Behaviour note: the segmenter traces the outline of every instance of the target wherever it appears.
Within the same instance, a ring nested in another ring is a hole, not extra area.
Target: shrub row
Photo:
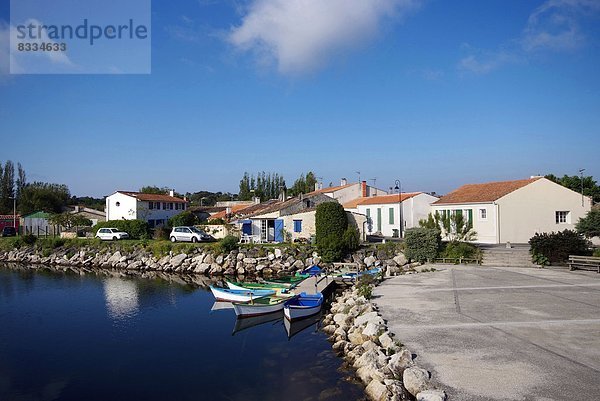
[[[99,228],[116,228],[120,230],[128,233],[131,239],[150,239],[151,235],[149,226],[147,222],[142,220],[111,220],[103,222],[98,222],[93,228],[95,236]]]
[[[531,252],[534,262],[543,264],[562,263],[568,261],[569,255],[590,255],[590,243],[583,236],[572,230],[565,230],[560,232],[546,233],[539,233],[534,235],[529,241],[531,248]]]

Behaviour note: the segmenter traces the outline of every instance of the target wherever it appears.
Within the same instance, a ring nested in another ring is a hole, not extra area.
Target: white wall
[[[463,210],[463,216],[467,217],[467,210],[473,210],[473,229],[477,234],[476,238],[474,242],[481,243],[494,244],[498,243],[497,230],[497,220],[496,216],[497,206],[493,203],[474,203],[469,204],[434,205],[431,206],[431,212],[433,213],[437,212],[441,214],[443,210],[455,211],[456,210]],[[481,210],[486,210],[486,218],[482,218]]]
[[[536,233],[562,231],[566,229],[574,230],[579,218],[584,217],[591,208],[591,199],[585,196],[583,207],[581,194],[564,187],[544,178],[536,181],[505,196],[497,201],[499,208],[500,242],[525,243]],[[566,223],[556,224],[556,211],[565,211],[570,212]]]
[[[125,220],[137,219],[137,199],[133,197],[118,192],[111,195],[106,198],[106,220],[120,220],[127,219]],[[120,206],[116,206],[118,202]]]
[[[147,221],[152,220],[167,220],[174,216],[179,214],[183,212],[183,209],[175,209],[175,204],[173,205],[174,209],[170,210],[171,209],[163,210],[163,202],[160,202],[160,209],[152,208],[154,209],[149,209],[149,202],[145,201],[137,201],[138,211],[137,215],[139,219]],[[167,202],[168,205],[170,202]]]
[[[366,224],[367,233],[372,234],[378,232],[377,221],[377,210],[381,209],[381,232],[383,236],[392,237],[395,229],[397,232],[400,228],[400,207],[399,203],[390,203],[385,204],[357,205],[358,213],[366,215],[369,208],[370,212],[371,224]],[[421,193],[402,202],[402,218],[404,222],[402,232],[409,228],[418,227],[419,220],[427,218],[432,202],[436,201],[438,198],[427,194]],[[390,223],[390,209],[393,209],[393,223]]]

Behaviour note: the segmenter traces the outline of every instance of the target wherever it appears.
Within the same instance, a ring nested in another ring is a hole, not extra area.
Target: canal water
[[[284,400],[358,400],[364,398],[362,387],[349,379],[350,372],[342,368],[342,360],[335,355],[315,319],[288,328],[280,318],[237,322],[234,311],[214,302],[209,290],[195,286],[155,279],[126,278],[60,273],[47,270],[32,271],[9,269],[0,265],[0,401],[39,400]]]

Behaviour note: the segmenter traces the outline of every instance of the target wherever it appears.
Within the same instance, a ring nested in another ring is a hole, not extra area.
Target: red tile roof
[[[225,219],[226,219],[227,215],[227,207],[226,209],[218,212],[208,217],[208,220]],[[235,214],[240,212],[252,206],[254,206],[254,204],[250,205],[245,204],[247,205],[236,205],[232,207],[231,208],[230,214]]]
[[[509,181],[495,182],[476,184],[467,184],[462,186],[456,190],[442,197],[432,204],[450,204],[473,203],[483,203],[495,201],[512,192],[536,181],[543,177],[536,177],[534,178]]]
[[[363,205],[386,204],[390,204],[399,203],[400,201],[404,201],[422,193],[423,192],[413,192],[411,193],[402,193],[400,198],[399,194],[384,195],[368,197],[364,198],[359,198],[357,205]]]
[[[144,201],[152,201],[169,202],[182,203],[186,203],[186,201],[180,198],[169,196],[171,195],[159,194],[152,194],[136,192],[128,191],[117,191],[117,192],[134,197],[139,200]]]

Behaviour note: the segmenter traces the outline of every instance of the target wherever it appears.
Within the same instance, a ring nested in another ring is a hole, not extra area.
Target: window
[[[149,208],[151,211],[154,207],[154,202],[149,202]]]
[[[171,203],[173,202],[169,203],[169,210],[173,210],[173,203]]]
[[[389,208],[389,224],[394,224],[394,210],[393,208]]]
[[[118,207],[120,206],[120,202],[117,201],[115,205]]]
[[[555,214],[555,218],[556,224],[566,224],[570,223],[570,212],[568,211],[556,211]]]
[[[294,232],[298,233],[302,232],[302,220],[295,220],[293,221],[294,225]]]
[[[182,205],[182,210],[185,210],[186,209],[186,205],[184,202]]]
[[[156,202],[156,209],[159,210],[160,210],[161,203],[160,202]]]
[[[482,220],[487,220],[487,209],[483,208],[482,208],[480,209],[479,210],[479,219]]]
[[[165,202],[163,202],[163,208],[162,206],[163,210],[167,210],[167,203]]]

